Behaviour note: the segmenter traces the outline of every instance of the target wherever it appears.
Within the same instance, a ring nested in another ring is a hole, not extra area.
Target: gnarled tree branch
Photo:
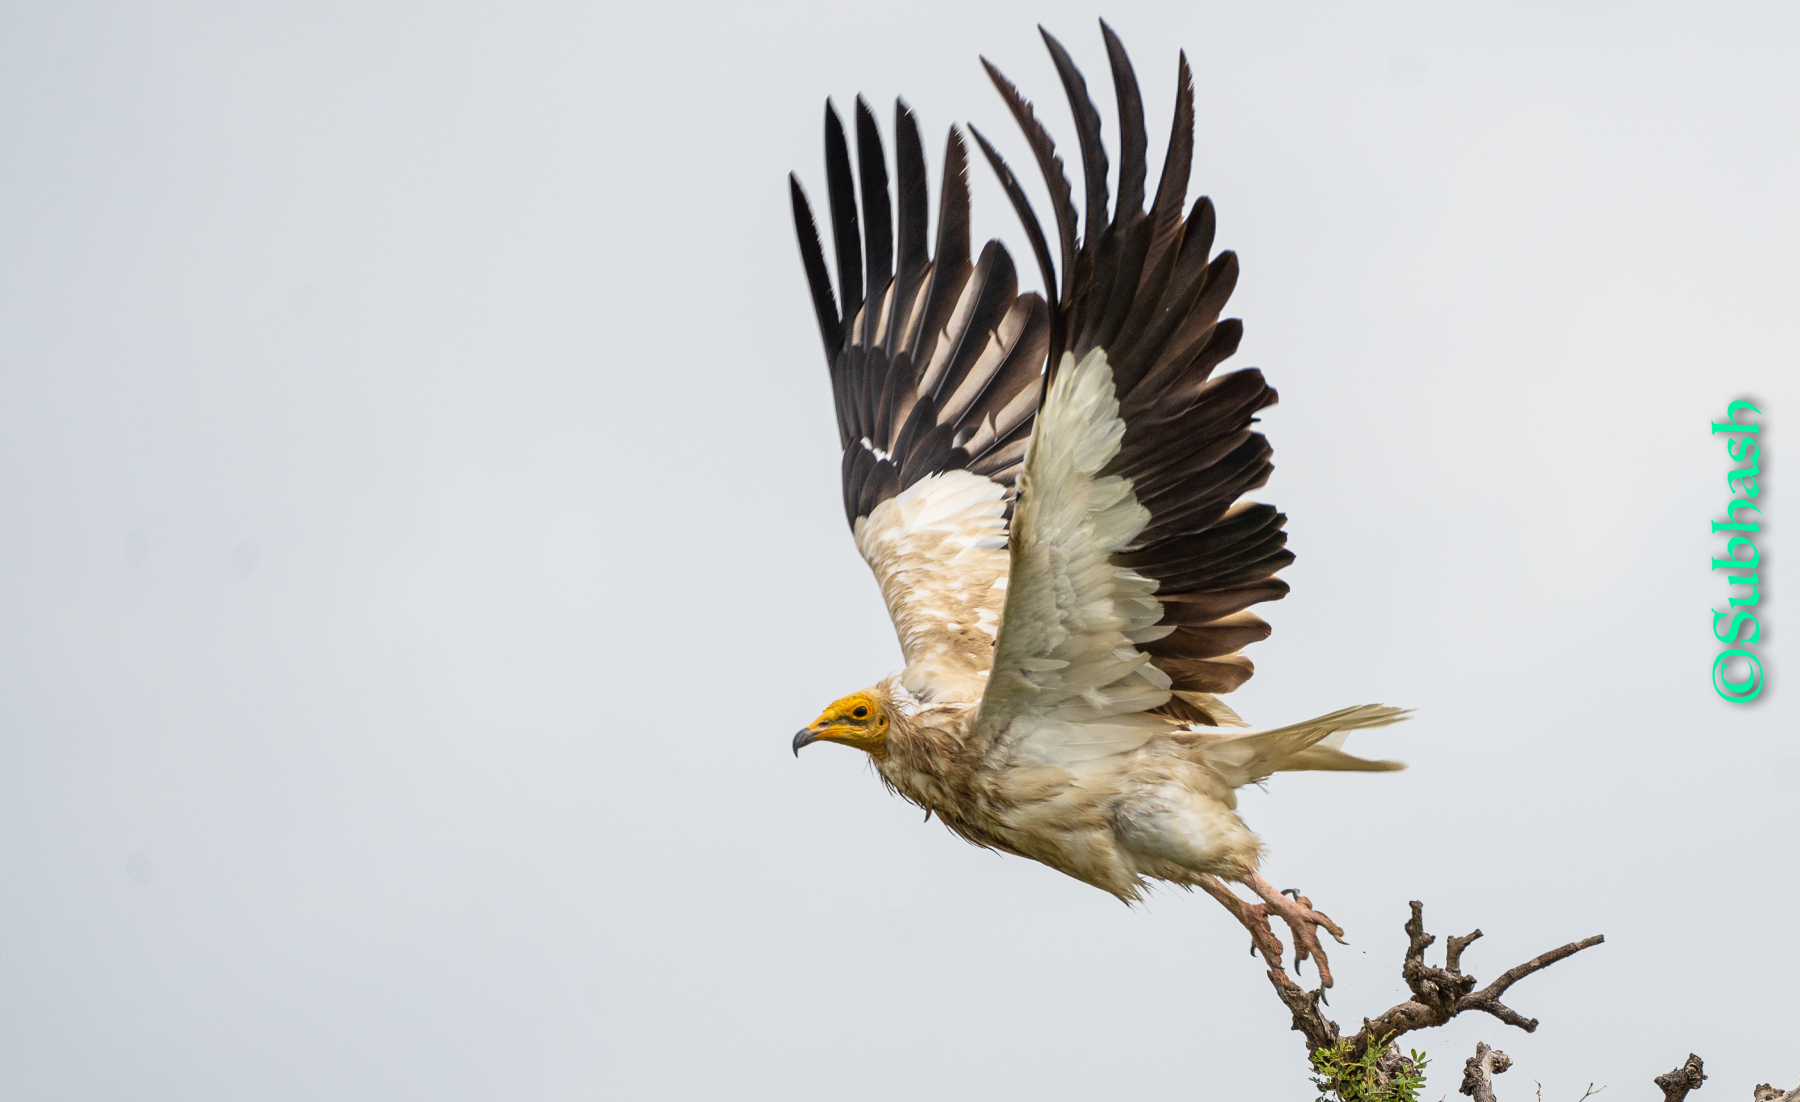
[[[1478,1041],[1476,1055],[1465,1061],[1464,1076],[1458,1092],[1470,1096],[1476,1102],[1497,1102],[1493,1088],[1492,1077],[1505,1071],[1511,1066],[1511,1059],[1504,1053]],[[1452,954],[1456,951],[1455,946],[1456,938],[1451,938]],[[1478,936],[1479,932],[1468,939]]]
[[[1277,993],[1293,1016],[1292,1029],[1303,1033],[1309,1054],[1322,1048],[1330,1048],[1339,1042],[1340,1032],[1337,1024],[1324,1016],[1320,1009],[1324,993],[1323,987],[1307,992],[1292,981],[1281,967],[1271,967],[1267,973]]]
[[[1424,951],[1437,939],[1424,931],[1421,902],[1412,901],[1410,918],[1405,927],[1409,941],[1401,973],[1413,997],[1372,1019],[1365,1019],[1362,1028],[1349,1039],[1350,1054],[1360,1054],[1372,1044],[1387,1044],[1406,1032],[1442,1025],[1459,1014],[1476,1009],[1529,1032],[1536,1030],[1539,1021],[1520,1014],[1501,1001],[1509,988],[1527,976],[1605,940],[1599,935],[1573,942],[1536,957],[1505,972],[1484,988],[1476,989],[1477,979],[1461,971],[1461,956],[1470,944],[1483,935],[1481,931],[1448,938],[1444,967],[1425,964]],[[1338,1043],[1342,1034],[1338,1026],[1321,1012],[1323,989],[1305,992],[1279,969],[1270,969],[1269,975],[1276,992],[1293,1016],[1293,1028],[1304,1035],[1309,1053]]]
[[[1683,1102],[1689,1092],[1698,1089],[1707,1077],[1704,1073],[1702,1060],[1696,1055],[1690,1053],[1685,1062],[1669,1072],[1655,1077],[1654,1082],[1664,1093],[1664,1102]]]
[[[1269,981],[1292,1016],[1292,1029],[1303,1034],[1309,1054],[1343,1045],[1342,1058],[1361,1059],[1372,1045],[1379,1045],[1403,1060],[1393,1042],[1403,1033],[1438,1026],[1467,1011],[1480,1011],[1530,1033],[1536,1030],[1539,1020],[1522,1015],[1501,1001],[1511,987],[1524,978],[1604,941],[1599,935],[1572,942],[1508,969],[1486,986],[1477,988],[1477,978],[1462,971],[1462,955],[1483,931],[1447,938],[1443,967],[1426,964],[1424,951],[1437,940],[1424,930],[1422,902],[1412,900],[1405,929],[1409,940],[1400,971],[1412,997],[1371,1019],[1364,1018],[1361,1029],[1345,1040],[1338,1024],[1324,1014],[1324,989],[1304,990],[1278,966],[1268,969]],[[1460,1092],[1478,1102],[1496,1102],[1492,1078],[1512,1065],[1507,1055],[1480,1042],[1475,1057],[1466,1060]],[[1682,1102],[1706,1080],[1702,1059],[1691,1053],[1683,1064],[1654,1080],[1668,1102]],[[1765,1083],[1755,1087],[1753,1102],[1800,1102],[1800,1085],[1787,1092]],[[1596,1093],[1591,1084],[1584,1099]]]

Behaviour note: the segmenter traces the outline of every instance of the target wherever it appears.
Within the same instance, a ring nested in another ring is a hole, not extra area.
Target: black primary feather
[[[801,255],[828,359],[839,424],[845,510],[851,525],[920,479],[980,463],[979,473],[1001,484],[1008,506],[1016,496],[1017,463],[1035,420],[1037,393],[1050,327],[1049,307],[1037,294],[1019,295],[1013,259],[998,241],[987,244],[978,263],[971,263],[967,152],[953,127],[947,139],[934,254],[927,250],[929,194],[927,171],[915,116],[903,102],[896,102],[894,194],[890,195],[887,159],[874,114],[859,97],[856,112],[857,165],[853,176],[844,127],[828,102],[826,109],[825,155],[840,296],[834,297],[815,221],[797,179],[790,186]]]
[[[1050,195],[1053,215],[1057,223],[1062,265],[1061,286],[1055,289],[1047,288],[1046,293],[1059,295],[1061,300],[1070,299],[1073,290],[1074,264],[1078,225],[1072,198],[1072,191],[1053,141],[1029,104],[1010,81],[984,56],[982,63],[1030,145]],[[1052,353],[1060,349],[1061,343],[1053,332]]]
[[[1053,142],[1018,89],[984,59],[988,72],[1031,147],[1049,190],[1064,248],[1058,301],[1053,307],[1050,372],[1066,354],[1078,361],[1096,348],[1106,351],[1126,428],[1120,451],[1103,473],[1126,477],[1151,518],[1135,544],[1115,560],[1157,580],[1156,596],[1177,631],[1145,648],[1179,692],[1225,692],[1242,684],[1254,667],[1235,650],[1268,634],[1268,625],[1246,610],[1288,592],[1275,573],[1294,558],[1286,548],[1285,517],[1270,506],[1239,502],[1240,496],[1265,484],[1273,469],[1267,439],[1251,428],[1256,412],[1276,402],[1276,393],[1253,368],[1213,378],[1214,371],[1239,346],[1241,323],[1219,318],[1239,273],[1234,253],[1211,256],[1215,213],[1203,197],[1181,218],[1193,157],[1193,79],[1184,53],[1180,58],[1170,141],[1151,208],[1143,210],[1147,180],[1147,138],[1139,87],[1123,43],[1104,21],[1100,27],[1114,82],[1120,129],[1118,197],[1109,216],[1106,185],[1109,159],[1085,79],[1062,43],[1040,28],[1074,117],[1086,184],[1085,217],[1077,233],[1069,187]],[[1036,220],[999,151],[979,139],[1030,237]]]
[[[827,100],[825,112],[825,142],[829,205],[835,247],[843,323],[848,326],[862,305],[863,295],[861,243],[855,191],[844,130],[834,107]]]
[[[866,302],[861,338],[863,343],[873,345],[893,271],[892,220],[885,153],[874,116],[860,95],[856,101],[857,149],[864,239]]]
[[[975,138],[1009,198],[1030,242],[1044,282],[1046,294],[1057,294],[1056,271],[1043,230],[1029,201],[1018,181],[992,144],[971,124],[967,128]]]
[[[895,115],[897,192],[895,303],[882,342],[892,355],[905,350],[904,337],[908,319],[908,307],[914,300],[929,269],[928,222],[929,195],[923,149],[915,118],[903,102],[897,101]]]
[[[1120,174],[1117,210],[1121,213],[1139,210],[1143,204],[1146,175],[1147,137],[1140,90],[1128,57],[1121,42],[1111,28],[1101,19],[1100,24],[1106,44],[1110,66],[1114,81],[1121,127]]]
[[[1075,121],[1084,170],[1086,223],[1090,235],[1107,221],[1108,193],[1107,182],[1108,162],[1101,136],[1101,121],[1087,90],[1085,80],[1066,50],[1047,30],[1040,26],[1039,31],[1050,53],[1061,80]],[[1093,241],[1084,239],[1083,252],[1092,247]]]
[[[791,201],[796,232],[801,248],[803,263],[824,345],[828,366],[834,358],[841,341],[841,324],[815,221],[808,201],[796,175],[790,174]]]

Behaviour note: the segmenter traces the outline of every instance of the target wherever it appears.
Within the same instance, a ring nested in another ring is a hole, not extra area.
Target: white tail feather
[[[1275,772],[1315,770],[1346,771],[1391,771],[1405,768],[1403,762],[1362,759],[1341,751],[1349,731],[1386,726],[1406,719],[1409,710],[1380,705],[1361,705],[1276,729],[1221,736],[1205,744],[1205,762],[1234,787],[1259,782]]]

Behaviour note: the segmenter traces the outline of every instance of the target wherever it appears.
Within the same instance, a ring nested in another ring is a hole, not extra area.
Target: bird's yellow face
[[[885,757],[889,718],[875,697],[868,693],[856,693],[832,703],[813,724],[797,733],[792,743],[796,756],[801,748],[817,741],[838,742],[865,751],[878,760]]]

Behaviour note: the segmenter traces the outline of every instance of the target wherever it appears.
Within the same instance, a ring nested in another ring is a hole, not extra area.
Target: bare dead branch
[[[1444,968],[1426,964],[1424,953],[1436,940],[1423,927],[1422,903],[1413,900],[1405,929],[1409,939],[1401,973],[1413,997],[1372,1019],[1365,1018],[1361,1029],[1349,1039],[1350,1055],[1360,1055],[1374,1043],[1389,1044],[1404,1033],[1442,1025],[1460,1013],[1476,1009],[1529,1032],[1536,1029],[1538,1022],[1517,1013],[1500,1000],[1507,990],[1521,979],[1605,940],[1599,935],[1563,946],[1510,969],[1486,987],[1476,991],[1477,978],[1462,972],[1461,956],[1468,946],[1483,935],[1481,931],[1448,938]],[[1302,1033],[1309,1053],[1340,1043],[1341,1027],[1322,1013],[1324,988],[1305,992],[1280,967],[1276,957],[1268,974],[1277,994],[1293,1016],[1292,1029]]]
[[[1461,972],[1461,954],[1480,934],[1479,930],[1465,936],[1451,938],[1446,951],[1446,968],[1433,967],[1424,963],[1424,950],[1436,940],[1423,929],[1422,904],[1413,900],[1406,928],[1410,941],[1401,973],[1414,997],[1364,1024],[1351,1042],[1360,1052],[1373,1038],[1384,1037],[1391,1040],[1409,1031],[1439,1026],[1465,1011],[1479,1010],[1528,1032],[1536,1030],[1539,1021],[1525,1017],[1500,1001],[1508,989],[1523,978],[1605,940],[1599,934],[1540,955],[1503,973],[1487,987],[1475,991],[1476,978]]]
[[[1462,971],[1462,953],[1484,934],[1480,930],[1447,939],[1443,967],[1426,964],[1425,952],[1437,939],[1424,929],[1422,902],[1412,900],[1405,928],[1409,940],[1400,971],[1412,997],[1372,1019],[1364,1018],[1361,1029],[1345,1041],[1338,1024],[1323,1013],[1325,989],[1304,990],[1281,968],[1279,943],[1270,949],[1255,943],[1251,952],[1263,951],[1271,984],[1293,1018],[1291,1028],[1303,1035],[1309,1054],[1342,1045],[1341,1058],[1362,1059],[1373,1044],[1384,1050],[1376,1066],[1390,1077],[1413,1069],[1394,1042],[1401,1034],[1442,1025],[1463,1012],[1478,1010],[1530,1033],[1536,1030],[1539,1020],[1523,1016],[1501,1000],[1522,979],[1605,941],[1601,934],[1570,943],[1508,969],[1485,987],[1477,989],[1477,978]],[[1497,1102],[1492,1077],[1506,1071],[1513,1063],[1506,1054],[1479,1042],[1475,1056],[1466,1060],[1460,1092],[1477,1102]],[[1691,1053],[1682,1065],[1654,1079],[1666,1102],[1683,1102],[1707,1080],[1701,1058]],[[1800,1102],[1800,1085],[1787,1092],[1764,1082],[1754,1089],[1753,1102]],[[1590,1085],[1577,1102],[1584,1102],[1604,1089]],[[1252,906],[1232,897],[1231,902],[1241,907]],[[1542,1084],[1536,1097],[1542,1102]]]
[[[1462,1082],[1458,1092],[1469,1096],[1477,1102],[1497,1102],[1493,1087],[1492,1076],[1505,1072],[1511,1065],[1511,1059],[1503,1052],[1491,1048],[1486,1043],[1477,1043],[1476,1055],[1466,1060]]]
[[[1319,1009],[1325,992],[1322,987],[1309,992],[1297,985],[1278,964],[1267,971],[1278,996],[1291,1012],[1293,1019],[1292,1029],[1303,1033],[1309,1053],[1336,1045],[1340,1038],[1339,1026],[1324,1016]]]
[[[1483,936],[1483,932],[1478,928],[1470,934],[1461,937],[1455,936],[1448,937],[1446,952],[1446,969],[1452,973],[1460,973],[1460,961],[1462,952],[1469,944]]]
[[[1664,1102],[1683,1102],[1689,1092],[1698,1089],[1707,1077],[1704,1073],[1702,1060],[1696,1055],[1690,1054],[1684,1063],[1667,1073],[1655,1077],[1654,1082],[1664,1093]]]
[[[1524,1017],[1502,1003],[1499,998],[1513,984],[1524,977],[1585,949],[1602,943],[1605,939],[1601,934],[1568,944],[1509,970],[1486,988],[1465,996],[1459,1001],[1452,1014],[1471,1009],[1479,1009],[1528,1032],[1534,1031],[1539,1024],[1537,1019]]]

